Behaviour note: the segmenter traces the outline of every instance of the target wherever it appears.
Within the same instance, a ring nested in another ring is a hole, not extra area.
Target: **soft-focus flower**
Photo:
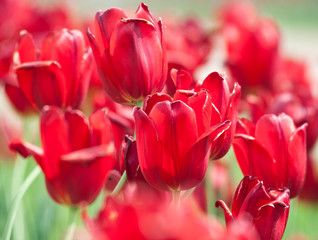
[[[177,91],[173,99],[169,96],[164,94],[155,94],[146,100],[143,109],[135,108],[134,113],[135,120],[137,149],[140,167],[144,176],[149,183],[156,188],[162,190],[175,190],[179,191],[194,187],[201,182],[205,174],[207,168],[211,146],[228,129],[232,122],[228,120],[215,124],[215,118],[218,118],[218,113],[213,106],[211,98],[205,89],[199,92],[187,91]]]
[[[170,202],[159,200],[151,195],[148,195],[146,191],[142,197],[138,194],[138,198],[125,195],[124,201],[111,197],[107,198],[103,207],[96,218],[92,220],[84,211],[83,216],[87,226],[92,235],[92,239],[97,240],[105,239],[110,240],[124,240],[128,239],[137,240],[167,240],[169,239],[182,240],[205,239],[209,240],[218,239],[227,239],[225,231],[221,224],[214,219],[209,219],[192,204],[188,202],[182,202],[178,207]]]
[[[45,176],[47,189],[51,197],[58,203],[69,205],[89,204],[96,198],[105,183],[108,172],[112,168],[114,161],[114,149],[110,133],[111,129],[110,123],[104,111],[100,110],[92,114],[87,122],[86,117],[78,110],[67,110],[64,115],[61,109],[53,106],[49,107],[47,106],[43,108],[41,118],[41,140],[43,149],[28,143],[17,140],[11,143],[10,148],[19,153],[24,157],[33,156],[41,168]]]
[[[161,90],[165,83],[167,75],[167,65],[164,41],[162,34],[162,21],[156,22],[154,18],[150,13],[147,6],[142,3],[137,10],[135,18],[129,18],[121,9],[115,8],[111,8],[104,12],[97,12],[95,18],[95,36],[88,31],[87,33],[95,58],[102,82],[106,91],[112,99],[120,103],[128,104],[143,101],[146,96]]]
[[[31,104],[39,109],[46,105],[55,105],[61,107],[67,107],[78,108],[86,95],[92,68],[93,68],[90,50],[86,48],[83,34],[77,30],[70,30],[65,29],[47,35],[42,44],[41,52],[38,55],[32,35],[25,31],[22,31],[20,37],[17,49],[14,56],[16,66],[15,70],[17,75],[19,86]]]
[[[243,87],[245,91],[249,88],[260,86],[266,87],[270,87],[272,83],[274,71],[277,63],[279,40],[279,33],[277,27],[272,21],[265,19],[259,19],[251,24],[241,25],[230,23],[224,25],[222,32],[225,40],[227,55],[226,63],[234,79]]]
[[[306,171],[307,158],[306,153],[306,124],[296,128],[292,118],[285,114],[281,114],[277,116],[273,114],[267,114],[260,118],[255,125],[246,121],[238,121],[237,132],[233,144],[235,154],[240,167],[244,175],[255,176],[262,180],[267,188],[282,189],[286,187],[290,189],[290,196],[295,198],[303,185]]]
[[[282,238],[286,225],[288,217],[290,203],[289,194],[289,190],[286,188],[283,190],[266,189],[261,181],[254,177],[246,176],[240,183],[235,193],[232,206],[232,212],[228,207],[225,202],[218,200],[216,203],[216,207],[221,206],[224,211],[226,223],[228,227],[232,223],[233,219],[244,217],[252,222],[260,236],[264,240],[278,240]]]

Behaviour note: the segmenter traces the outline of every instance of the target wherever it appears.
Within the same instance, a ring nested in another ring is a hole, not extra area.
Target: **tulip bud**
[[[143,101],[146,96],[161,90],[165,83],[167,75],[167,65],[165,49],[162,33],[162,21],[156,22],[154,18],[150,13],[147,6],[142,3],[136,12],[136,18],[129,18],[121,9],[115,8],[111,8],[104,12],[97,12],[95,18],[95,37],[88,28],[87,33],[95,58],[102,82],[106,91],[112,99],[120,103],[133,105],[133,103]]]

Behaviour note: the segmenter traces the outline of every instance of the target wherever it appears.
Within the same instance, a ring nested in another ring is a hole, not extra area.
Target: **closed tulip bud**
[[[167,65],[165,49],[162,33],[162,21],[156,22],[154,18],[150,13],[147,6],[142,3],[137,10],[135,18],[129,18],[121,9],[115,8],[111,8],[104,12],[97,12],[95,18],[95,36],[88,29],[87,33],[95,58],[102,82],[106,91],[112,99],[120,103],[131,105],[136,102],[143,101],[146,96],[161,90],[165,83],[167,75]]]

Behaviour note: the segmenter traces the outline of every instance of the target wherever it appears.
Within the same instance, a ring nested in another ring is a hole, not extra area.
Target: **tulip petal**
[[[66,106],[72,106],[76,99],[79,86],[81,84],[80,80],[80,70],[85,47],[85,42],[83,34],[78,30],[74,30],[70,31],[66,29],[62,29],[64,30],[49,35],[44,39],[41,50],[41,60],[44,61],[53,60],[51,61],[56,61],[60,64],[63,74],[65,78],[65,84],[67,93]]]
[[[28,156],[33,156],[36,161],[42,169],[44,172],[43,165],[43,150],[37,146],[34,145],[29,143],[18,140],[15,140],[10,143],[9,148],[13,151],[17,152],[22,156],[25,158],[30,157]]]
[[[100,47],[105,46],[106,49],[109,48],[110,39],[113,32],[118,23],[120,22],[122,18],[127,18],[127,16],[124,11],[118,8],[111,8],[103,12],[101,11],[100,11],[96,13],[95,18],[95,34],[97,42]]]
[[[225,202],[221,200],[217,200],[219,201],[216,201],[215,206],[217,208],[221,207],[224,211],[226,226],[230,226],[229,225],[233,220],[233,216],[230,210]]]
[[[213,72],[207,76],[202,84],[201,88],[207,89],[209,93],[212,98],[213,103],[219,111],[222,117],[223,116],[224,116],[226,112],[230,97],[230,93],[228,85],[224,77],[220,74],[216,72]]]
[[[89,147],[90,145],[90,133],[87,119],[83,113],[81,111],[77,110],[70,110],[65,113],[65,118],[67,122],[69,135],[69,141],[71,146],[71,150],[74,151]]]
[[[15,69],[18,79],[19,85],[25,95],[32,105],[38,107],[36,108],[42,109],[46,105],[50,105],[63,106],[66,92],[65,91],[65,79],[61,71],[60,66],[57,62],[51,61],[46,62],[34,62],[26,63],[22,64]]]
[[[181,168],[184,164],[185,156],[198,139],[195,114],[193,110],[183,102],[177,101],[172,103],[165,101],[156,104],[152,109],[149,116],[153,121],[157,130],[159,138],[162,142],[163,146],[163,156],[162,165],[163,171],[175,176],[174,179],[177,185],[172,184],[171,187],[177,188],[180,181]]]
[[[159,102],[166,101],[172,102],[172,100],[170,96],[164,93],[160,93],[156,92],[156,93],[152,95],[147,97],[144,102],[143,109],[144,112],[149,115],[154,105]]]
[[[93,161],[102,157],[109,156],[113,156],[114,152],[114,147],[111,143],[110,145],[100,145],[88,148],[78,150],[61,156],[61,160],[64,161],[76,163],[89,163]]]
[[[91,140],[91,146],[102,145],[104,144],[107,145],[111,143],[113,138],[111,128],[111,123],[109,119],[106,114],[106,111],[104,109],[94,112],[96,113],[91,114],[89,118],[89,122],[91,127],[91,137],[90,142]]]
[[[19,62],[15,64],[20,64],[26,62],[32,62],[37,60],[35,44],[33,38],[31,34],[24,30],[23,29],[20,33],[18,45]]]
[[[139,108],[135,108],[134,111],[135,122],[136,132],[136,138],[138,157],[140,167],[143,174],[148,183],[154,187],[160,190],[169,190],[169,188],[165,182],[163,177],[162,168],[163,149],[157,133],[156,127],[153,122],[144,111]]]
[[[281,176],[281,169],[279,169],[276,161],[269,154],[267,150],[252,137],[243,134],[239,134],[234,137],[233,145],[236,158],[242,171],[243,175],[255,176],[264,181],[266,187],[277,187],[281,188],[284,186],[277,186],[278,182],[277,181]],[[263,170],[266,169],[266,171]]]
[[[295,131],[290,138],[288,149],[288,175],[287,173],[288,178],[286,183],[286,187],[290,188],[290,197],[292,198],[296,196],[302,187],[305,179],[307,162],[306,145],[306,130],[307,124],[304,124]]]
[[[69,142],[69,137],[68,126],[64,114],[61,109],[52,106],[52,107],[45,106],[42,111],[41,118],[40,126],[41,132],[41,140],[43,148],[44,153],[45,153],[43,162],[45,175],[49,178],[56,176],[60,171],[59,167],[60,157],[72,151]]]

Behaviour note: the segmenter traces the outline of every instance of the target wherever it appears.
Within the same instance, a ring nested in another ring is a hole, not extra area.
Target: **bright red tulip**
[[[87,91],[91,72],[93,66],[91,56],[90,50],[86,48],[83,34],[77,30],[71,30],[63,29],[63,30],[49,34],[43,41],[39,57],[32,36],[28,32],[22,31],[20,37],[18,47],[14,58],[16,66],[15,70],[18,78],[18,82],[21,89],[31,104],[39,109],[46,105],[54,105],[60,107],[67,107],[78,108],[85,96]]]
[[[228,207],[225,202],[218,200],[216,203],[216,207],[221,206],[224,211],[226,223],[228,227],[232,222],[235,219],[243,217],[252,221],[262,240],[279,240],[282,238],[288,218],[290,202],[289,195],[289,190],[286,188],[283,190],[266,189],[261,181],[254,177],[246,176],[240,183],[235,193],[232,205],[232,212]]]
[[[218,138],[213,144],[210,157],[212,159],[218,159],[222,157],[227,153],[231,146],[235,132],[236,126],[239,103],[240,98],[241,94],[241,88],[239,84],[235,83],[231,94],[227,81],[225,77],[217,72],[213,72],[207,76],[200,87],[198,85],[197,89],[206,89],[211,97],[213,106],[219,114],[218,113],[218,117],[214,117],[215,124],[230,120],[232,123],[229,129],[226,130],[223,135]]]
[[[282,189],[286,187],[290,190],[291,198],[297,196],[304,182],[307,161],[306,148],[306,128],[307,124],[304,124],[300,127],[296,128],[292,118],[285,114],[281,114],[277,116],[272,114],[262,116],[255,125],[247,122],[239,121],[237,128],[238,133],[235,137],[233,144],[234,150],[237,160],[244,175],[255,176],[264,182],[266,188]]]
[[[188,189],[196,186],[201,182],[207,169],[211,145],[230,127],[231,123],[229,120],[215,124],[215,117],[219,117],[213,106],[210,95],[204,89],[199,92],[185,91],[178,91],[172,100],[170,96],[163,94],[156,94],[146,99],[145,104],[143,109],[135,108],[134,113],[136,128],[136,138],[139,163],[142,172],[147,181],[154,187],[161,190],[174,190],[178,191]]]
[[[146,96],[161,90],[165,83],[167,75],[167,65],[165,49],[162,33],[162,23],[160,19],[158,24],[150,13],[147,6],[142,3],[137,10],[135,18],[129,18],[121,9],[115,8],[111,8],[104,12],[97,12],[95,18],[95,36],[88,30],[87,34],[93,51],[102,82],[106,91],[112,99],[118,102],[131,105],[135,102],[143,101]]]
[[[15,141],[11,143],[10,148],[19,153],[24,157],[33,156],[42,169],[45,176],[47,189],[51,197],[58,203],[69,205],[89,204],[96,198],[105,183],[107,175],[114,163],[114,148],[110,134],[111,127],[108,119],[103,110],[98,111],[89,116],[89,123],[83,113],[77,110],[67,110],[65,114],[58,108],[53,106],[49,107],[47,106],[43,108],[41,118],[41,140],[43,149],[28,143],[20,141]]]

